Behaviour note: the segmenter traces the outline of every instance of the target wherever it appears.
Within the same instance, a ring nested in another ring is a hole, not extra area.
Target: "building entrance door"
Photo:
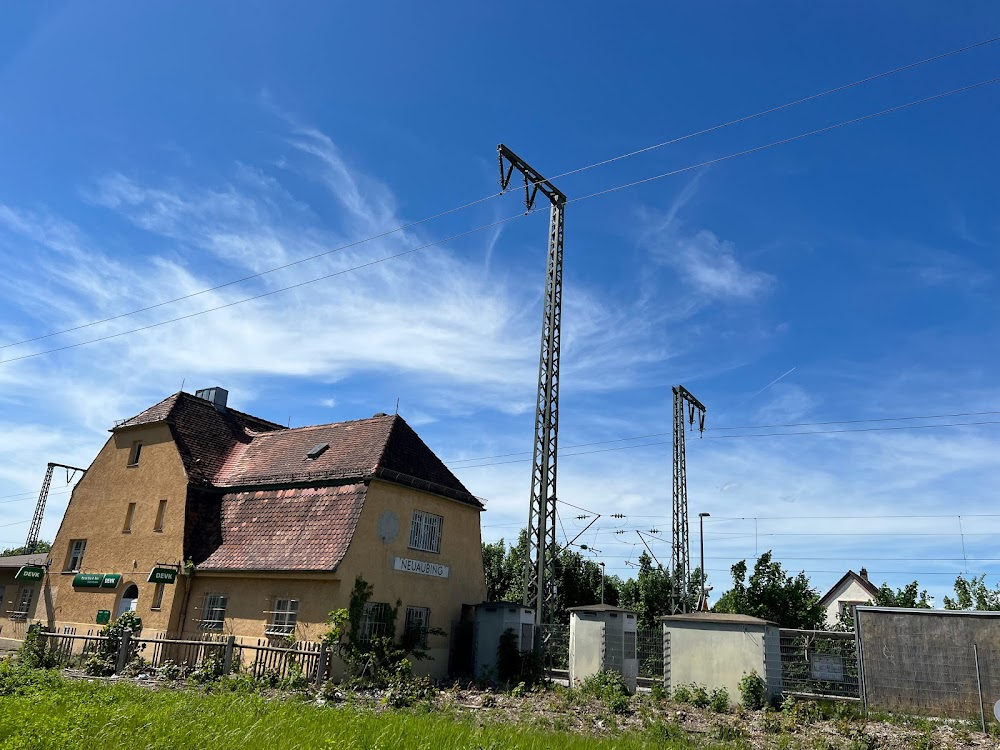
[[[137,607],[138,591],[137,586],[133,584],[125,589],[120,602],[117,613],[116,618],[127,612],[135,612]]]

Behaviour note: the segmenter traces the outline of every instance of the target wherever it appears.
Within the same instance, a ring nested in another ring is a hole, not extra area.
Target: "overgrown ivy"
[[[330,627],[323,639],[324,643],[335,650],[347,666],[351,677],[367,679],[379,684],[389,684],[396,680],[406,679],[411,676],[411,661],[418,661],[430,658],[427,638],[431,635],[446,635],[443,630],[436,628],[416,628],[405,631],[397,642],[394,636],[401,601],[386,607],[380,627],[385,634],[364,638],[362,626],[365,610],[374,592],[374,587],[358,575],[355,581],[347,608],[341,608],[330,612],[326,622]]]

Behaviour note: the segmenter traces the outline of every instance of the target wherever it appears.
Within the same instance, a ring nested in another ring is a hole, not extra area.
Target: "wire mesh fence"
[[[639,628],[636,634],[636,651],[638,663],[638,677],[660,681],[664,678],[664,634],[662,628]]]
[[[856,639],[854,633],[781,629],[779,635],[781,664],[782,688],[785,695],[793,695],[834,698],[860,699],[860,695]]]
[[[550,676],[568,676],[569,662],[569,639],[570,628],[568,624],[542,624],[541,629],[541,635],[543,647],[543,667],[546,674]]]
[[[992,717],[994,706],[1000,699],[1000,651],[993,649],[979,649],[977,644],[953,649],[940,649],[917,643],[903,650],[886,644],[883,648],[868,648],[863,654],[863,669],[864,693],[868,709],[956,719],[984,720]]]

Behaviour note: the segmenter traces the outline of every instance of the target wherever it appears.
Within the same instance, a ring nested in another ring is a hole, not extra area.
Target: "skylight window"
[[[329,447],[329,443],[321,443],[314,446],[307,454],[307,459],[311,460],[315,460],[325,452]]]

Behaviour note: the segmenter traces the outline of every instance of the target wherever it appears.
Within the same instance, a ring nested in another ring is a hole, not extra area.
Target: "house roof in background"
[[[846,588],[849,583],[854,582],[863,588],[873,597],[878,594],[878,587],[874,586],[869,580],[850,570],[830,588],[831,589],[819,600],[821,605],[826,606],[837,599],[838,593]]]
[[[0,556],[0,568],[19,568],[28,565],[35,566],[44,565],[48,557],[48,552],[43,552],[30,555]]]

